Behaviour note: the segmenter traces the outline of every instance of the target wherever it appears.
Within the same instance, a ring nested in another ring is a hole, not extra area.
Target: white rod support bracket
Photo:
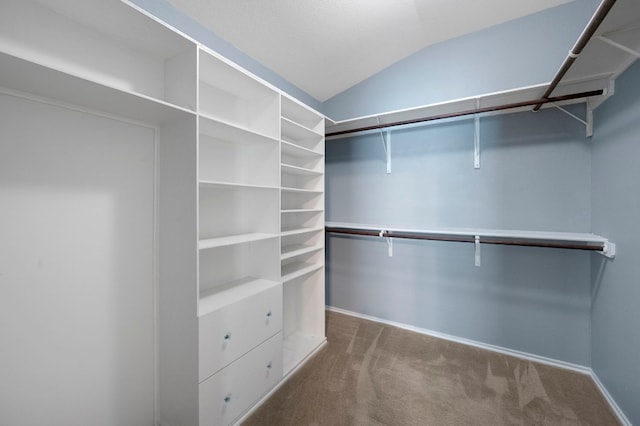
[[[474,169],[480,169],[480,117],[476,114],[474,117]],[[480,101],[478,98],[476,101],[476,106],[479,110],[480,106]]]
[[[477,267],[481,266],[481,255],[480,240],[480,236],[476,235],[475,238],[475,266]]]
[[[637,51],[619,43],[609,38],[602,35],[594,37],[600,40],[627,53],[638,58],[640,58],[640,52]]]
[[[574,114],[570,112],[566,109],[554,103],[551,103],[552,106],[581,123],[585,126],[586,137],[591,137],[593,134],[593,109],[590,103],[588,101],[586,104],[586,119],[584,120]]]
[[[606,257],[611,259],[615,257],[616,253],[616,245],[613,243],[608,241],[604,243],[604,245],[603,250],[599,252],[601,254]]]
[[[384,230],[380,230],[379,232],[379,236],[385,238],[386,238],[387,243],[388,247],[388,255],[389,257],[393,257],[393,241],[391,237],[386,236],[387,234],[388,233]]]
[[[391,174],[391,132],[392,131],[388,130],[384,133],[386,133],[386,138],[383,134],[381,130],[381,135],[384,148],[386,156],[386,172],[387,174]]]

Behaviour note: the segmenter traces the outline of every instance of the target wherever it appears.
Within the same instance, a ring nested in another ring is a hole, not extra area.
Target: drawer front
[[[201,382],[280,331],[282,327],[282,286],[276,286],[218,310],[203,316],[199,318],[199,381]]]
[[[199,426],[217,426],[230,424],[245,412],[282,379],[282,332],[278,334],[203,382],[199,386]]]

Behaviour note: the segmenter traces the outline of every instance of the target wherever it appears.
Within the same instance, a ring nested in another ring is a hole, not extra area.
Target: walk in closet
[[[222,425],[234,423],[324,343],[324,116],[132,6],[118,1],[6,1],[0,5],[0,106],[2,113],[0,164],[2,263],[0,278],[3,357],[0,415],[3,424],[79,423],[102,424]]]
[[[638,172],[640,107],[640,3],[635,0],[552,0],[499,7],[471,1],[464,7],[442,6],[436,15],[426,0],[394,6],[350,3],[343,8],[328,7],[324,1],[301,7],[271,2],[210,2],[183,0],[1,0],[0,5],[0,425],[125,425],[192,426],[282,423],[280,415],[311,424],[333,407],[341,407],[339,419],[401,419],[376,401],[399,380],[431,400],[392,405],[399,411],[419,407],[406,419],[431,416],[429,403],[439,404],[439,413],[469,415],[448,397],[437,397],[433,379],[413,373],[429,364],[436,375],[445,367],[466,364],[450,378],[455,393],[492,419],[526,419],[543,409],[560,423],[587,420],[594,406],[626,425],[639,422],[640,373],[633,358],[640,350],[638,302],[640,296]],[[568,379],[540,380],[532,363],[577,375],[602,399],[594,403],[576,387],[545,389]],[[439,340],[433,352],[398,339],[392,325]],[[483,350],[502,354],[492,361],[478,359]],[[313,410],[290,409],[301,401],[313,401]],[[410,354],[398,371],[399,352]],[[473,356],[456,353],[474,345]],[[327,344],[327,327],[337,343]]]

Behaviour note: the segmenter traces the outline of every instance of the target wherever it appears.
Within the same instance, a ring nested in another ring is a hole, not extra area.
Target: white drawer
[[[199,384],[199,426],[217,426],[230,424],[245,412],[274,386],[281,380],[283,372],[282,363],[282,332],[278,334],[203,382]]]
[[[201,382],[280,331],[282,327],[282,286],[278,285],[202,316],[199,320],[199,381]]]

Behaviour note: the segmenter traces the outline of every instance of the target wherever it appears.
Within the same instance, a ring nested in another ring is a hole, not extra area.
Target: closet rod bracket
[[[619,43],[603,35],[600,35],[595,37],[595,38],[604,42],[637,58],[640,58],[640,52],[637,51]]]
[[[598,252],[599,253],[608,258],[612,259],[615,257],[616,253],[616,244],[609,241],[606,241],[603,246],[603,250]]]
[[[385,153],[386,157],[386,173],[391,175],[391,130],[384,131],[380,130],[381,139]],[[379,117],[376,117],[376,120],[379,126],[380,124]]]
[[[552,106],[569,116],[583,124],[585,128],[586,137],[592,137],[593,133],[593,109],[592,105],[588,102],[586,102],[586,118],[584,119],[581,118],[555,103],[551,103]]]
[[[480,169],[480,118],[479,114],[475,114],[474,117],[474,169]],[[476,109],[480,110],[480,100],[479,97],[476,101]]]
[[[388,255],[389,257],[393,257],[393,241],[389,234],[386,230],[380,230],[379,235],[381,237],[386,239],[388,248]]]

